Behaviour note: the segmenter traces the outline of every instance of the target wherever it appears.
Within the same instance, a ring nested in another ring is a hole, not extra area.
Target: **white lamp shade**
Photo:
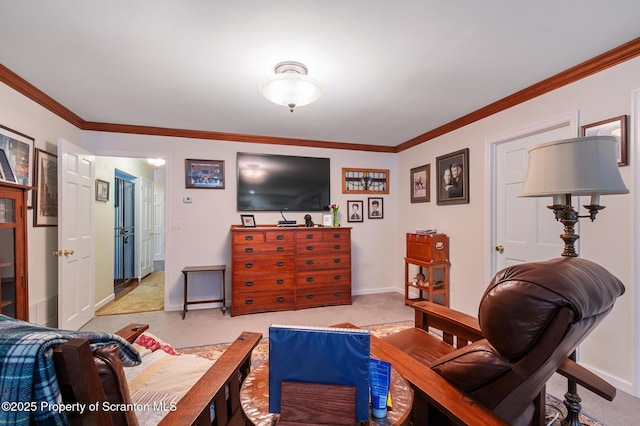
[[[518,196],[523,197],[539,197],[565,194],[580,195],[607,194],[624,194],[629,192],[622,179],[617,162],[616,149],[616,138],[612,136],[594,136],[562,140],[541,144],[530,149],[527,174]]]
[[[322,92],[319,84],[313,79],[305,75],[292,72],[284,72],[286,73],[277,74],[267,79],[260,84],[259,89],[261,94],[270,101],[276,104],[284,106],[301,106],[309,104],[315,101],[321,96]]]

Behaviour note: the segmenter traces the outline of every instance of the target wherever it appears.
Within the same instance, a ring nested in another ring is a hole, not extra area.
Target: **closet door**
[[[0,242],[0,284],[1,313],[17,319],[28,320],[28,301],[26,245],[26,193],[23,189],[0,186]]]

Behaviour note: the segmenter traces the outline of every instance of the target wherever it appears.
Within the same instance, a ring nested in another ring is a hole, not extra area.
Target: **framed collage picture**
[[[468,165],[469,149],[465,148],[436,158],[437,188],[437,205],[458,204],[464,204],[469,203],[469,169]]]

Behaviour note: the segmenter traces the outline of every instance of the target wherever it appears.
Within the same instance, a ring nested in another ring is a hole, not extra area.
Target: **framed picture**
[[[468,164],[469,150],[470,149],[466,148],[443,156],[436,157],[437,181],[437,205],[469,203],[469,168]]]
[[[368,200],[368,219],[383,219],[383,198],[379,198],[369,197]]]
[[[363,201],[349,200],[347,201],[348,215],[348,222],[363,222]]]
[[[389,194],[389,170],[385,169],[362,169],[342,168],[342,193],[349,194]]]
[[[617,159],[619,167],[628,165],[627,152],[628,141],[627,134],[627,118],[626,114],[621,116],[581,126],[581,136],[612,136],[616,137],[617,143],[616,149],[617,151]]]
[[[4,126],[0,125],[0,150],[4,151],[4,155],[0,154],[0,162],[2,162],[2,170],[3,180],[14,183],[26,186],[33,186],[33,181],[32,177],[33,163],[34,138],[28,136]],[[28,191],[27,207],[32,208],[32,191]]]
[[[97,201],[101,201],[105,202],[109,201],[109,182],[98,179],[96,179],[96,185],[95,192],[96,190],[95,198]]]
[[[333,225],[333,217],[331,213],[323,213],[322,218],[323,216],[323,226],[326,227],[332,227]]]
[[[224,176],[224,161],[220,160],[206,160],[186,159],[186,188],[224,189],[225,185]]]
[[[58,226],[58,217],[57,156],[42,150],[36,148],[35,153],[35,180],[34,185],[36,189],[34,192],[34,212],[33,216],[34,222],[34,227],[43,226]]]
[[[241,222],[243,227],[248,227],[255,228],[256,226],[254,215],[242,214],[241,215]]]
[[[410,169],[411,187],[411,203],[430,202],[430,164],[429,164]]]

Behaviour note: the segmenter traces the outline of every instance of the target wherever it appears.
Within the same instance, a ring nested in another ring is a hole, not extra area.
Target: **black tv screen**
[[[239,153],[237,155],[237,211],[323,211],[330,203],[330,158],[307,157],[267,154]]]

